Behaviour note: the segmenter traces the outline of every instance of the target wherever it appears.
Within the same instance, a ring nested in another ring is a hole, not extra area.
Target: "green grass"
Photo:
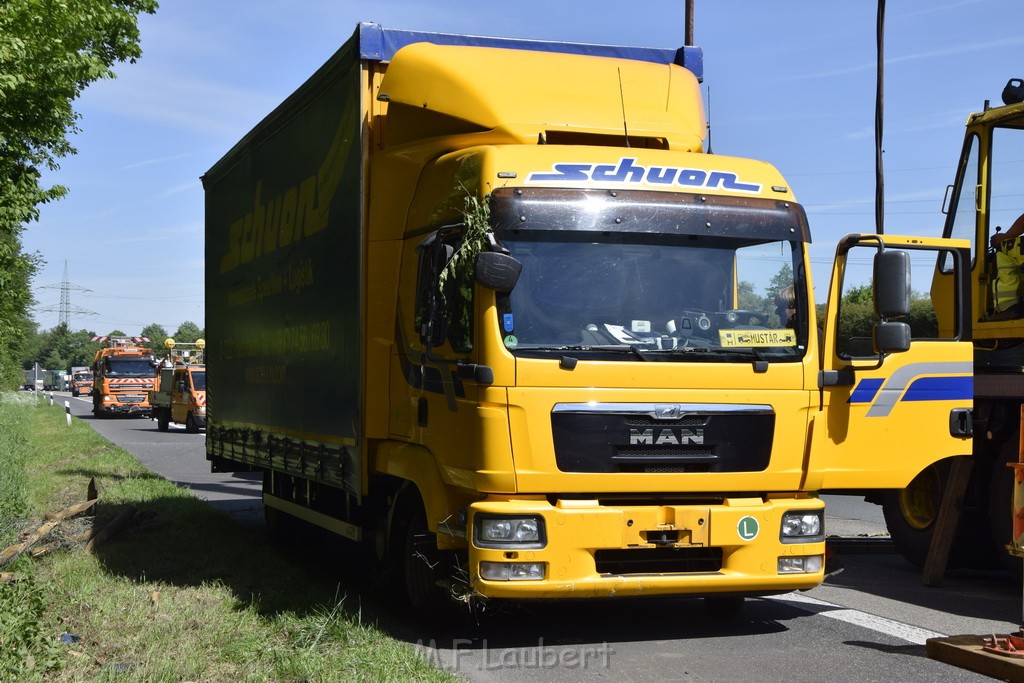
[[[267,543],[262,533],[242,527],[180,488],[145,469],[134,457],[104,440],[85,423],[74,418],[69,429],[63,409],[6,392],[0,398],[0,550],[17,538],[18,532],[36,526],[45,514],[85,499],[89,480],[94,476],[101,490],[94,523],[98,528],[123,513],[132,515],[122,534],[89,552],[75,535],[86,523],[77,519],[62,524],[47,540],[64,539],[59,548],[36,559],[24,554],[2,570],[15,572],[17,582],[0,584],[0,680],[31,681],[409,681],[450,681],[452,676],[429,665],[409,644],[392,638],[363,615],[360,594],[347,595],[323,568],[287,557]],[[73,634],[75,642],[61,643],[61,634]]]

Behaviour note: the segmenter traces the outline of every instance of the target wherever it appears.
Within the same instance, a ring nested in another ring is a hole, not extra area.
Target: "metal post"
[[[685,26],[684,45],[688,46],[693,45],[694,33],[694,0],[686,0],[685,7]]]

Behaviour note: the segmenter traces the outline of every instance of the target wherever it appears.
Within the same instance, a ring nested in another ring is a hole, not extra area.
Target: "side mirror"
[[[911,340],[911,332],[910,327],[907,323],[891,321],[882,321],[874,325],[872,335],[874,351],[879,354],[904,352],[910,350]]]
[[[477,256],[475,277],[478,283],[492,290],[506,292],[511,291],[515,286],[522,269],[522,264],[509,254],[491,251],[481,251]]]
[[[875,253],[873,267],[873,289],[875,314],[884,319],[906,316],[910,313],[911,274],[910,259],[907,251],[888,250]]]

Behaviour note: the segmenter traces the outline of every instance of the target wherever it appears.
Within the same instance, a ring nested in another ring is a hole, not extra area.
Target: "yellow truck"
[[[993,106],[987,99],[981,109],[967,116],[964,142],[953,182],[948,186],[943,208],[945,237],[963,240],[970,245],[969,313],[974,350],[974,415],[977,437],[974,442],[971,476],[963,497],[963,509],[951,550],[950,563],[956,566],[1021,569],[1020,560],[1007,554],[1007,547],[1022,547],[1021,535],[1014,531],[1014,518],[1020,519],[1011,503],[1014,486],[1013,470],[1006,465],[1018,462],[1021,450],[1021,420],[1024,404],[1024,312],[1021,281],[1024,203],[1019,192],[1018,161],[1024,153],[1024,79],[1010,78],[1003,89],[1002,102]],[[948,461],[940,461],[920,474],[905,490],[890,493],[886,501],[886,522],[909,560],[921,563],[937,523],[940,503],[947,486]],[[938,261],[932,288],[941,331],[946,333],[961,321],[949,318],[950,302],[965,298],[959,288],[965,284],[946,261]],[[993,235],[998,243],[1008,234],[1008,239],[994,247]]]
[[[159,363],[156,388],[150,391],[148,396],[152,412],[151,417],[156,420],[159,431],[167,431],[171,423],[183,425],[188,432],[194,433],[206,428],[206,373],[203,358],[206,340],[200,339],[193,343],[178,343],[169,338],[164,343],[167,353],[164,359]]]
[[[815,322],[810,226],[788,182],[766,162],[707,153],[700,48],[653,49],[421,33],[361,24],[333,57],[205,173],[209,398],[206,452],[213,471],[262,470],[263,500],[272,532],[303,520],[345,536],[393,571],[420,613],[436,614],[450,605],[486,606],[490,599],[559,599],[654,595],[699,595],[720,606],[740,607],[744,597],[815,587],[823,580],[826,521],[820,492],[902,488],[937,460],[971,452],[971,348],[966,287],[946,303],[952,326],[938,336],[907,318],[914,285],[926,287],[938,258],[963,282],[971,270],[965,241],[850,233],[838,242],[821,331]],[[874,294],[870,337],[853,336],[841,302],[851,290]]]

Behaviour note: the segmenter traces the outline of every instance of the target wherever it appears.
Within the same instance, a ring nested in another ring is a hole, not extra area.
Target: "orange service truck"
[[[109,336],[92,337],[92,341],[102,342],[108,344],[96,351],[92,367],[93,377],[93,414],[100,417],[113,416],[149,416],[151,408],[148,398],[148,392],[154,388],[156,381],[156,363],[153,351],[141,345],[150,341],[145,337]]]
[[[264,506],[271,531],[291,528],[297,518],[343,535],[391,569],[420,613],[436,614],[452,605],[486,606],[488,601],[652,595],[699,595],[724,608],[742,606],[743,597],[814,587],[823,580],[826,521],[820,490],[900,489],[937,459],[971,453],[971,355],[969,302],[947,300],[952,326],[940,336],[907,322],[912,286],[924,288],[939,257],[957,278],[970,275],[965,241],[869,234],[847,234],[836,247],[823,330],[816,333],[810,226],[788,182],[767,162],[706,153],[700,48],[655,49],[420,33],[361,24],[336,54],[205,173],[208,414],[206,450],[213,471],[262,470]],[[873,334],[853,338],[839,303],[845,289],[868,285],[874,296]],[[866,281],[848,275],[865,263],[872,269]],[[776,309],[779,288],[791,297]]]

